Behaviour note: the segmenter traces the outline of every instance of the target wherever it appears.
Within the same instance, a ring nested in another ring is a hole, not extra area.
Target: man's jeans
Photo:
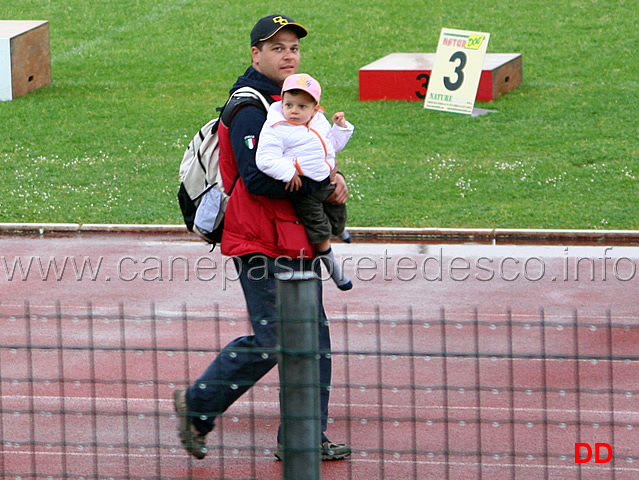
[[[187,402],[193,417],[193,423],[200,432],[206,434],[214,428],[216,416],[221,414],[244,393],[277,364],[278,324],[275,273],[286,271],[315,268],[318,278],[320,278],[320,261],[304,261],[281,258],[274,259],[259,254],[233,258],[244,294],[254,334],[237,338],[229,343],[220,353],[196,382],[187,389]],[[327,427],[329,394],[331,378],[330,335],[322,300],[322,283],[318,280],[318,325],[320,356],[320,396],[322,441],[326,440],[324,433]]]

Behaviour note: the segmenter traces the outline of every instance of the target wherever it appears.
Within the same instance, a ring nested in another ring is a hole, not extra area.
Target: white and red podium
[[[51,83],[50,49],[49,38],[49,26],[48,21],[8,20],[0,20],[0,101],[7,101],[26,94]]]
[[[359,69],[359,100],[398,100],[421,101],[425,99],[428,80],[432,71],[435,59],[435,53],[393,53]],[[479,85],[476,100],[488,102],[514,89],[522,83],[522,54],[514,54],[486,54]]]

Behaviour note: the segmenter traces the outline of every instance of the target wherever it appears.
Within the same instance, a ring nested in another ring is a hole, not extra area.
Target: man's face
[[[299,40],[297,36],[293,31],[287,29],[283,29],[263,44],[262,51],[256,47],[252,47],[252,59],[254,68],[278,85],[282,85],[285,78],[292,74],[297,73],[300,61]]]

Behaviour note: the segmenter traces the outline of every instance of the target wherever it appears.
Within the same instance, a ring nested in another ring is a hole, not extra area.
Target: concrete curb
[[[154,233],[190,234],[184,225],[161,225],[139,224],[83,224],[61,223],[0,223],[0,234],[38,234],[42,235],[46,234],[75,233],[137,233],[141,234]]]
[[[355,240],[376,243],[421,243],[430,244],[447,243],[514,244],[573,245],[639,245],[639,231],[633,230],[572,230],[550,229],[510,229],[492,228],[464,229],[442,228],[381,228],[353,227],[348,229]],[[187,231],[184,225],[116,224],[26,223],[0,223],[0,235],[91,234],[106,234],[175,235],[196,241],[201,241],[199,237]]]
[[[421,229],[401,228],[349,228],[350,233],[355,237],[373,242],[387,241],[396,242],[404,241],[419,243],[460,243],[517,244],[534,244],[555,245],[574,244],[585,245],[590,244],[599,245],[603,244],[614,245],[639,245],[639,231],[627,230],[572,230],[550,229],[507,229],[497,228],[475,229],[425,228]]]

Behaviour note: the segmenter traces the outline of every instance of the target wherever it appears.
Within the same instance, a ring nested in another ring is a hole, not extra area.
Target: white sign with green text
[[[472,114],[490,34],[443,28],[441,32],[433,68],[428,84],[424,108],[460,114]]]

